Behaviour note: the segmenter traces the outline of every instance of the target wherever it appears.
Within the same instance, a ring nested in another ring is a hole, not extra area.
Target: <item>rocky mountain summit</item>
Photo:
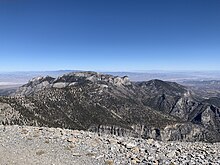
[[[144,165],[149,164],[160,165],[169,164],[167,165],[207,164],[216,165],[220,164],[220,143],[182,142],[168,142],[156,141],[152,139],[148,139],[128,137],[124,137],[107,134],[99,134],[86,131],[71,130],[58,128],[34,127],[13,125],[15,126],[0,126],[0,161],[2,165],[22,165],[26,164],[39,165],[49,165],[47,164],[56,165],[70,165],[74,164],[79,165],[120,165],[137,164]]]
[[[37,77],[32,79],[26,84],[21,87],[16,93],[18,95],[28,95],[33,94],[43,89],[52,88],[50,87],[57,88],[62,88],[74,86],[79,84],[83,84],[91,82],[94,83],[102,84],[106,84],[106,86],[104,85],[101,87],[107,87],[107,83],[111,83],[118,86],[125,85],[130,85],[131,83],[128,78],[127,76],[122,77],[107,75],[102,74],[94,72],[72,72],[74,73],[64,74],[64,75],[57,78],[56,79],[48,76],[44,77]]]
[[[9,97],[0,97],[0,120],[2,124],[7,125],[17,124],[20,125],[41,126],[56,127],[72,129],[87,130],[99,133],[104,133],[122,136],[128,136],[146,138],[151,138],[166,141],[176,140],[181,141],[204,141],[211,142],[220,141],[220,109],[219,104],[213,104],[213,101],[206,100],[195,94],[186,87],[173,82],[167,82],[159,80],[152,80],[144,82],[131,82],[127,76],[121,77],[92,72],[76,72],[63,75],[57,78],[53,78],[48,76],[35,78],[31,80],[26,84],[19,88],[14,94]]]

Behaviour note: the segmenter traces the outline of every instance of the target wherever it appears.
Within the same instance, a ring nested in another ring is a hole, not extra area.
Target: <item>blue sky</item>
[[[0,71],[23,71],[46,70],[73,69],[104,71],[123,71],[146,70],[220,70],[220,0],[9,0],[0,0]]]

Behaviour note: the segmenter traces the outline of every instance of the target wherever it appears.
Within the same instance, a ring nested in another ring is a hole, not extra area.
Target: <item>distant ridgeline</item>
[[[31,80],[26,84],[22,86],[15,92],[7,97],[0,97],[0,122],[6,125],[10,125],[14,124],[40,126],[56,127],[94,131],[100,133],[107,133],[122,136],[131,136],[147,138],[152,138],[166,141],[170,140],[189,141],[205,141],[209,142],[220,141],[220,109],[219,100],[205,99],[196,94],[188,88],[173,82],[167,82],[159,80],[152,80],[144,82],[131,82],[127,76],[121,77],[93,72],[73,72],[56,78],[48,77],[38,77]]]

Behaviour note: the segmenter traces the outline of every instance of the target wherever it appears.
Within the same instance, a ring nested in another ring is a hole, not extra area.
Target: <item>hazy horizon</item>
[[[220,80],[220,72],[218,71],[206,71],[208,72],[200,71],[185,71],[187,72],[181,71],[144,71],[140,72],[130,71],[132,72],[127,71],[123,72],[123,71],[116,72],[112,71],[98,71],[99,73],[108,74],[116,76],[128,76],[131,81],[146,81],[154,79],[160,79],[160,80],[177,82],[179,83],[190,80],[202,81],[211,80]],[[13,86],[17,84],[19,84],[18,85],[27,83],[30,80],[35,77],[44,76],[58,77],[71,72],[76,72],[85,71],[83,70],[57,70],[52,71],[32,71],[4,72],[0,72],[0,86]]]
[[[191,73],[195,72],[204,73],[215,73],[215,72],[219,73],[220,72],[220,68],[219,70],[153,70],[155,69],[149,70],[91,70],[75,69],[57,69],[55,70],[18,70],[4,71],[0,71],[0,75],[2,73],[14,73],[18,72],[16,73],[28,72],[26,73],[31,72],[51,72],[68,71],[72,72],[76,71],[79,72],[77,71],[87,72],[85,71],[100,72],[120,72],[118,73],[122,72],[135,73]]]

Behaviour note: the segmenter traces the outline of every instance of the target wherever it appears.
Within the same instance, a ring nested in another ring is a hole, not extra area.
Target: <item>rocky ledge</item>
[[[220,143],[182,142],[166,142],[156,141],[152,139],[143,139],[128,137],[123,137],[111,135],[94,133],[85,131],[71,130],[56,128],[21,126],[2,126],[0,128],[0,161],[2,165],[11,164],[21,165],[30,164],[34,165],[37,164],[64,165],[62,164],[71,165],[73,164],[80,165],[92,164],[97,165],[107,164],[105,165],[128,164],[166,164],[170,165],[179,164],[210,164],[215,165],[220,164]]]

